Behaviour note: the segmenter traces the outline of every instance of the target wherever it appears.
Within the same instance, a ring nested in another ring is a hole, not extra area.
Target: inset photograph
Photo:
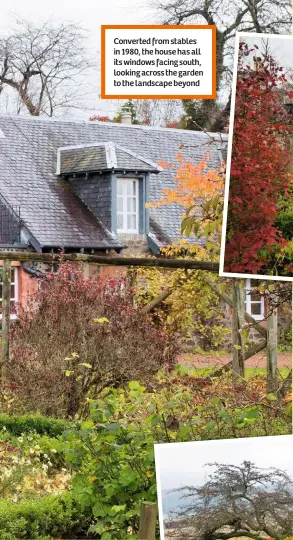
[[[233,86],[231,100],[230,133],[225,194],[224,219],[222,237],[220,275],[247,276],[258,276],[292,280],[293,274],[293,102],[293,37],[288,36],[239,33],[237,36]]]
[[[292,459],[293,435],[272,437],[260,437],[254,438],[155,445],[155,452],[159,505],[160,526],[161,540],[168,540],[172,538],[187,538],[201,540],[257,539],[262,540],[291,538],[293,531],[293,464]]]

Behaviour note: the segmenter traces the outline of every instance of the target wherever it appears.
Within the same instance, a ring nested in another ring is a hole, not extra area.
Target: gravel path
[[[216,367],[220,367],[232,360],[231,354],[207,354],[203,355],[197,354],[190,354],[186,353],[179,356],[178,359],[178,364],[191,365],[198,368]],[[262,368],[266,367],[266,355],[264,351],[255,355],[249,359],[245,363],[246,367],[257,367]],[[278,367],[292,367],[292,352],[286,352],[284,353],[278,353]]]

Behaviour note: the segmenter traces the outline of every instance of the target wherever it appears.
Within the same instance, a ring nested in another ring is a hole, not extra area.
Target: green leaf
[[[271,393],[266,396],[268,400],[272,401],[276,401],[278,399],[276,395],[272,393]]]
[[[103,517],[107,515],[107,510],[106,505],[102,505],[98,500],[93,507],[93,513],[95,517]]]
[[[115,433],[120,430],[122,426],[121,425],[119,422],[115,422],[111,423],[106,426],[108,431],[112,433]]]
[[[112,536],[109,532],[104,532],[101,537],[101,540],[111,540]]]
[[[92,369],[92,365],[88,363],[84,362],[80,363],[77,365],[83,366],[89,369]]]
[[[65,376],[68,377],[74,374],[74,371],[70,370],[66,370],[65,372]]]
[[[92,524],[90,527],[89,532],[94,532],[100,535],[101,535],[104,529],[104,527],[103,523],[99,522],[98,523]]]
[[[255,408],[253,408],[246,411],[245,412],[245,417],[249,419],[256,419],[260,418],[260,413],[259,409]]]
[[[290,418],[292,415],[292,404],[291,402],[287,404],[284,410],[286,415],[288,415]]]
[[[110,514],[113,515],[120,513],[125,511],[126,507],[125,503],[124,505],[116,505],[112,506],[111,511],[110,509]]]
[[[86,420],[88,421],[84,421],[81,425],[81,428],[82,430],[93,429],[95,426],[94,422],[91,420]]]

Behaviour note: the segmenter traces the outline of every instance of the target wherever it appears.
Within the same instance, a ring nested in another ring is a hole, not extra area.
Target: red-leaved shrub
[[[50,274],[42,283],[39,291],[31,299],[25,310],[20,310],[19,322],[13,327],[11,339],[11,357],[9,367],[11,382],[17,386],[17,395],[26,410],[59,416],[72,416],[78,412],[86,396],[96,395],[107,385],[122,385],[128,381],[136,379],[145,381],[163,365],[173,363],[176,352],[175,340],[170,338],[134,305],[132,293],[126,279],[94,277],[89,279],[84,277],[80,266],[63,263],[58,273]]]

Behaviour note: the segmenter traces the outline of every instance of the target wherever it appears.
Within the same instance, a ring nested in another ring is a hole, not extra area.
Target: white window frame
[[[13,282],[12,280],[10,285],[14,285],[14,297],[10,297],[10,303],[14,302],[17,307],[18,301],[19,287],[18,280],[19,276],[18,275],[18,267],[14,266],[10,267],[12,268],[10,269],[14,271],[14,280]],[[11,320],[19,318],[18,317],[17,311],[16,313],[10,314],[10,318]],[[4,285],[1,279],[1,274],[0,276],[0,285]],[[2,320],[2,312],[0,315],[0,320]],[[2,299],[0,296],[0,301],[2,305]],[[1,267],[1,272],[3,269],[3,267]]]
[[[116,212],[117,216],[122,214],[123,220],[123,228],[117,228],[117,233],[132,234],[139,234],[139,178],[132,178],[128,177],[124,178],[118,177],[117,180],[117,201],[119,196],[118,193],[118,182],[123,186],[123,193],[122,197],[123,201],[123,212]],[[127,198],[134,198],[134,195],[127,195],[127,185],[128,181],[135,182],[136,186],[136,207],[135,212],[127,212]],[[136,218],[136,229],[131,229],[127,227],[127,219],[128,215],[132,215],[135,214]]]
[[[250,291],[254,288],[251,284],[251,279],[246,277],[245,282],[245,308],[246,312],[250,314],[255,320],[264,320],[265,315],[264,302],[264,297],[265,296],[261,295],[259,300],[258,301],[254,300],[251,300],[251,296]],[[261,313],[259,314],[253,314],[251,309],[252,305],[253,304],[260,304],[261,308]]]

